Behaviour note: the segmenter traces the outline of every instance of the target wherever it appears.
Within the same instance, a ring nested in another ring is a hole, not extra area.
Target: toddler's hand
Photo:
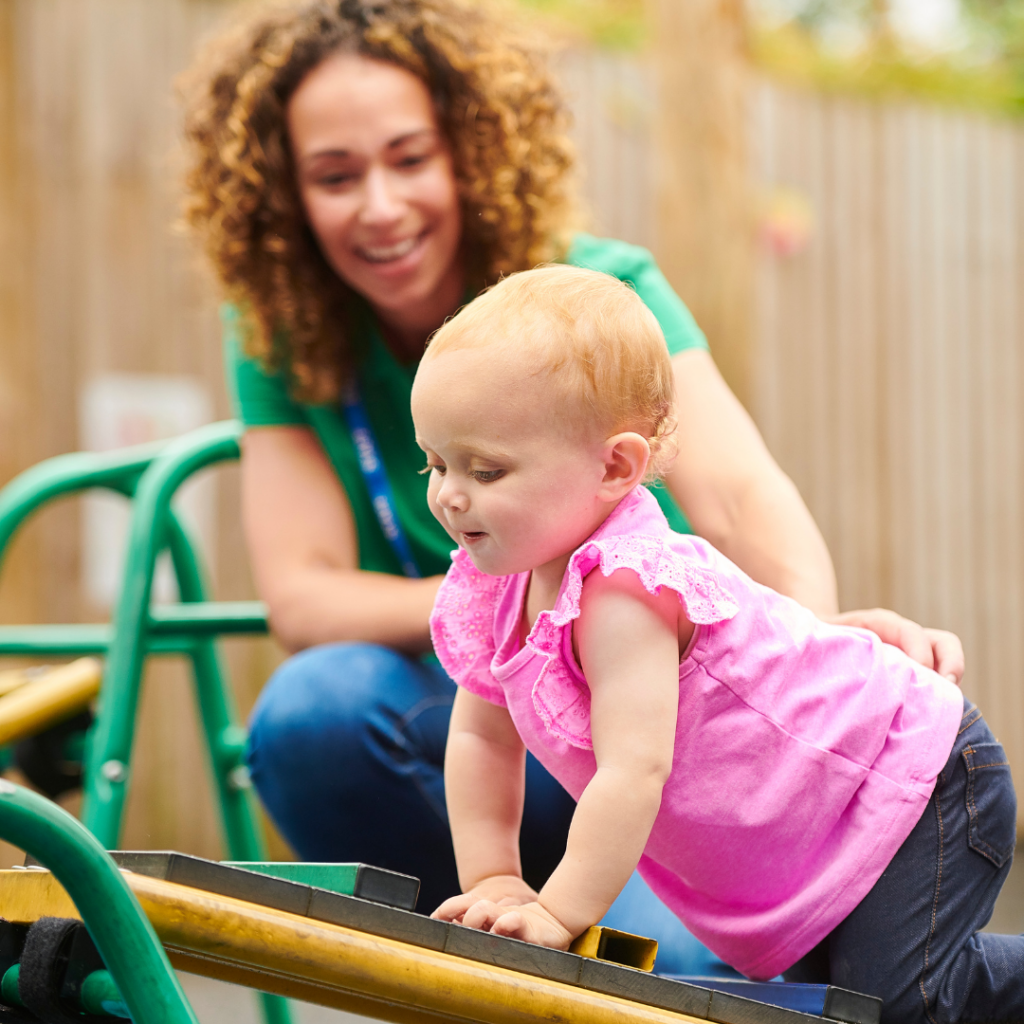
[[[558,919],[537,902],[531,902],[510,909],[494,908],[497,913],[489,929],[492,933],[522,940],[555,949],[566,950],[574,937]],[[478,904],[467,913],[467,917],[471,917],[482,904]]]
[[[466,893],[450,898],[440,905],[430,916],[437,919],[459,923],[465,923],[464,916],[469,908],[482,900],[499,907],[514,906],[535,901],[538,894],[518,876],[502,875],[484,879]]]

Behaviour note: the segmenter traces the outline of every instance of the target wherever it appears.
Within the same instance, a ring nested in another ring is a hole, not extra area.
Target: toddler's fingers
[[[489,900],[477,900],[465,911],[461,923],[466,926],[486,931],[490,931],[494,923],[502,915],[502,910],[493,902]]]
[[[469,894],[461,894],[446,900],[431,914],[432,918],[448,921],[460,921],[466,910],[476,901],[476,897]]]
[[[508,911],[497,918],[490,929],[492,933],[507,937],[529,940],[527,924],[523,914],[517,911]]]

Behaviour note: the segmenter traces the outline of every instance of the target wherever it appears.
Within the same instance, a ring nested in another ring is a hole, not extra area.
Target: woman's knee
[[[394,650],[368,643],[336,643],[309,648],[284,662],[266,684],[250,716],[250,754],[275,759],[283,755],[288,758],[313,756],[328,745],[335,757],[357,749],[373,713],[388,708],[400,716],[406,706],[418,700],[419,682],[415,677],[416,664]]]

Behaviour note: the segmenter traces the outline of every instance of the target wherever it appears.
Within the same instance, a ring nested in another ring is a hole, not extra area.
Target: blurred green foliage
[[[565,34],[582,37],[588,41],[603,48],[617,50],[636,50],[642,48],[648,38],[648,24],[645,14],[645,0],[517,0],[518,6],[533,14],[539,15]]]
[[[772,76],[821,89],[851,92],[876,98],[911,97],[944,104],[980,108],[1019,116],[1024,114],[1024,0],[960,0],[960,40],[943,50],[912,44],[898,37],[890,27],[888,0],[781,0],[789,17],[778,18],[780,0],[774,0],[774,19],[752,17],[751,46],[755,61]],[[835,37],[845,32],[848,46],[834,46]],[[755,13],[765,1],[750,0]]]
[[[967,60],[959,56],[908,51],[890,38],[883,37],[852,53],[843,54],[831,52],[816,41],[812,33],[796,22],[769,29],[754,29],[751,34],[751,48],[756,63],[773,78],[826,91],[851,93],[877,99],[914,98],[949,105],[986,109],[994,112],[1024,115],[1024,96],[1021,80],[1012,65],[1002,60]]]
[[[1011,78],[1018,108],[1024,108],[1024,0],[961,0],[964,14],[981,47],[988,52],[990,60],[1002,67]]]
[[[961,0],[964,39],[958,48],[939,53],[903,43],[888,27],[888,0],[775,0],[773,19],[758,17],[759,0],[747,0],[751,9],[749,47],[753,62],[771,77],[810,88],[866,96],[880,100],[900,97],[1024,116],[1024,0]],[[649,43],[650,33],[645,0],[515,0],[519,7],[547,22],[558,33],[609,49],[635,51]],[[833,38],[840,32],[858,40],[858,45],[835,47]],[[781,3],[788,17],[777,17]]]

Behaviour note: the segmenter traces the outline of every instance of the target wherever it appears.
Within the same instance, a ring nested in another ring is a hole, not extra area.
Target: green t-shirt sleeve
[[[708,350],[707,340],[689,310],[671,287],[648,250],[620,241],[580,234],[575,237],[566,261],[577,266],[604,272],[629,283],[657,318],[664,334],[669,352],[673,355],[694,348]]]
[[[267,373],[258,361],[243,352],[240,317],[235,306],[225,305],[221,311],[226,378],[236,416],[248,427],[280,425],[304,425],[308,422],[302,406],[289,397],[287,383],[281,373]]]

